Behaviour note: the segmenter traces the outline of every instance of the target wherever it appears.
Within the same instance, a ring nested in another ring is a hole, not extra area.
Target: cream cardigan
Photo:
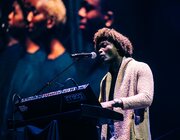
[[[154,85],[153,76],[151,70],[148,65],[142,62],[135,61],[133,58],[128,58],[124,57],[121,64],[116,81],[115,85],[114,94],[114,99],[121,99],[123,103],[123,109],[119,108],[113,108],[113,110],[122,113],[124,117],[124,121],[118,121],[114,122],[115,132],[115,137],[111,140],[115,139],[120,140],[150,140],[151,138],[149,120],[149,107],[151,104],[153,100],[154,89]],[[101,82],[101,88],[99,100],[101,102],[108,101],[109,94],[110,90],[111,80],[111,74],[107,73]],[[103,125],[102,127],[102,131],[101,136],[102,140],[106,140],[107,129],[107,125]]]

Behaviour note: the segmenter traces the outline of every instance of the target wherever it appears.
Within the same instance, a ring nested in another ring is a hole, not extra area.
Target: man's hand
[[[109,108],[109,109],[113,107],[112,104],[113,106],[114,102],[113,100],[109,101],[100,103],[102,104],[100,105],[104,108]]]
[[[118,99],[116,99],[109,101],[105,102],[101,102],[101,106],[104,108],[110,108],[110,109],[114,107],[121,107],[122,109],[123,105],[122,100]]]

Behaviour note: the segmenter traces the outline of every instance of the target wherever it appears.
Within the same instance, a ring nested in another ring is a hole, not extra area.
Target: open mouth
[[[86,23],[85,23],[81,21],[80,20],[79,27],[81,29],[85,29],[86,27]]]
[[[100,55],[100,59],[105,59],[105,55]]]
[[[81,24],[79,26],[80,29],[85,29],[85,25]]]

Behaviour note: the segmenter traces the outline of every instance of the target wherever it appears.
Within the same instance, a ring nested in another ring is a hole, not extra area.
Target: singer
[[[109,108],[121,113],[124,115],[124,121],[115,122],[111,122],[108,126],[102,125],[101,138],[103,140],[115,139],[118,140],[132,140],[136,139],[151,140],[150,127],[149,120],[149,107],[153,101],[154,87],[153,76],[150,68],[147,64],[135,60],[131,57],[133,53],[133,47],[129,39],[113,29],[105,28],[101,28],[94,36],[95,47],[98,53],[104,62],[109,64],[109,71],[104,77],[101,82],[101,88],[99,100],[103,108]]]

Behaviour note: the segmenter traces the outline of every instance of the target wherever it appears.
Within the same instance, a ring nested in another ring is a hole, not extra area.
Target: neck
[[[115,58],[111,61],[109,71],[111,74],[115,76],[116,75],[117,75],[122,62],[123,57],[121,56],[119,56]]]
[[[25,45],[26,43],[26,51],[31,54],[35,53],[36,52],[40,49],[39,45],[34,42],[29,38],[27,38],[26,41]]]
[[[57,39],[52,39],[50,45],[50,52],[48,56],[48,59],[53,59],[51,60],[55,59],[61,55],[65,52],[65,49],[62,43]]]

